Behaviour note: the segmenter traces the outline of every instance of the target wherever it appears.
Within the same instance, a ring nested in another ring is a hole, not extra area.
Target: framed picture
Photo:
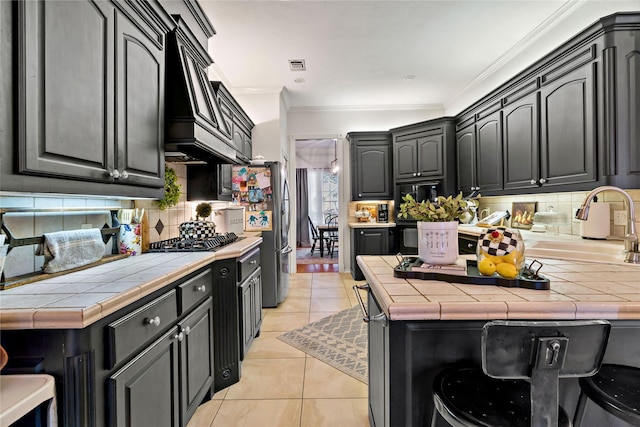
[[[512,205],[512,211],[511,224],[512,228],[529,229],[532,227],[534,214],[536,211],[537,202],[513,202]]]

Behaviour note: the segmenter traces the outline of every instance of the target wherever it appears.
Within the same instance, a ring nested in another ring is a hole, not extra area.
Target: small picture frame
[[[531,229],[533,222],[533,218],[536,211],[537,202],[512,202],[511,227],[515,228],[524,229]]]

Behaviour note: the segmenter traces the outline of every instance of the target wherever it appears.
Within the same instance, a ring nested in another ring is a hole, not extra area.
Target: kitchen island
[[[544,265],[539,273],[551,280],[551,290],[541,290],[449,283],[441,281],[394,277],[393,268],[399,263],[395,256],[359,256],[357,260],[369,286],[368,303],[368,317],[378,319],[369,323],[369,413],[371,426],[407,426],[430,425],[433,408],[431,384],[436,373],[445,366],[456,364],[480,365],[480,331],[487,321],[497,319],[540,320],[604,319],[611,321],[612,330],[604,362],[640,366],[640,266],[621,263],[610,264],[556,259],[536,258]],[[578,394],[577,379],[565,380],[561,382],[560,401],[570,415],[574,412]],[[626,425],[590,404],[585,415],[589,425],[621,426]]]
[[[0,315],[1,343],[9,355],[9,363],[2,373],[41,372],[52,374],[56,379],[60,426],[124,426],[132,424],[162,426],[185,425],[199,404],[214,393],[214,386],[224,387],[240,377],[238,338],[239,334],[237,258],[251,256],[259,258],[260,237],[250,236],[212,252],[184,252],[146,253],[0,292]]]

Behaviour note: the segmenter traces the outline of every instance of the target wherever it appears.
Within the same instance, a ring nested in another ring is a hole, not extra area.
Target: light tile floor
[[[254,342],[243,363],[241,379],[238,383],[219,392],[209,401],[200,406],[187,427],[209,426],[214,427],[321,427],[325,426],[358,427],[369,426],[367,411],[367,385],[281,341],[277,337],[285,332],[302,326],[358,304],[352,286],[356,283],[348,273],[298,273],[290,275],[290,289],[287,299],[275,309],[266,309],[260,335]]]

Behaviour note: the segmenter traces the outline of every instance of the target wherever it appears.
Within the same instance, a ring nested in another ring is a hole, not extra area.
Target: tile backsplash
[[[186,202],[186,165],[168,163],[176,172],[182,193],[178,205],[161,211],[154,200],[125,200],[113,198],[96,198],[19,194],[0,194],[0,208],[22,208],[32,210],[36,208],[77,208],[89,207],[98,209],[91,213],[54,211],[50,212],[12,212],[4,214],[4,221],[14,237],[21,238],[40,236],[44,233],[85,228],[100,228],[112,226],[109,208],[145,208],[144,224],[147,228],[145,237],[151,242],[177,237],[180,223],[195,219],[195,206],[200,202]],[[44,257],[35,255],[37,244],[13,248],[7,256],[4,265],[4,277],[9,278],[40,271],[44,262]],[[112,239],[105,244],[105,254],[112,254]],[[227,206],[228,202],[212,202],[213,209]],[[103,212],[99,207],[105,207]]]
[[[588,192],[573,192],[508,196],[481,197],[478,213],[483,212],[487,216],[487,211],[482,211],[487,208],[489,213],[508,210],[512,214],[512,202],[537,202],[536,211],[547,211],[550,207],[555,212],[565,213],[569,220],[567,224],[559,226],[559,234],[580,235],[580,221],[575,219],[575,213],[585,199]],[[614,211],[627,209],[622,195],[609,191],[598,194],[598,201],[610,203],[611,215],[611,236],[624,237],[627,227],[623,225],[613,225]],[[634,202],[635,206],[636,230],[640,225],[640,189],[632,189],[627,191]]]

